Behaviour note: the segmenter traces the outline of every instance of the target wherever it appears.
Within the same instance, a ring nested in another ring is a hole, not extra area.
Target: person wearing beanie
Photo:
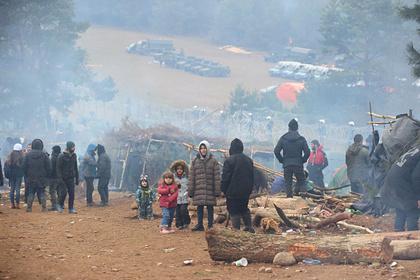
[[[86,184],[86,200],[88,208],[93,206],[93,196],[94,187],[93,183],[95,178],[96,178],[96,172],[97,164],[95,156],[95,151],[96,145],[94,144],[89,144],[87,148],[86,152],[82,160],[81,167],[82,178],[85,180]]]
[[[23,162],[23,171],[25,178],[25,184],[27,184],[28,195],[27,200],[27,212],[32,212],[32,206],[36,193],[42,206],[42,211],[47,211],[46,205],[45,190],[51,171],[51,163],[48,154],[43,151],[44,146],[42,140],[38,139],[33,140],[31,145],[31,149],[25,156]]]
[[[214,206],[216,205],[216,199],[220,194],[220,170],[218,162],[210,152],[210,143],[204,140],[199,145],[199,151],[196,157],[192,161],[189,174],[188,193],[193,200],[193,205],[197,206],[197,224],[191,231],[204,231],[203,220],[204,210],[204,206],[207,206],[208,220],[208,227],[209,229],[213,227]]]
[[[58,156],[56,170],[58,179],[62,185],[63,190],[60,195],[58,204],[57,208],[59,212],[63,212],[65,200],[68,192],[68,210],[70,214],[78,214],[74,207],[75,189],[75,184],[78,185],[79,178],[77,162],[77,156],[75,152],[75,144],[69,140],[66,144],[66,148],[64,152]]]
[[[61,184],[60,180],[58,180],[56,167],[57,169],[57,164],[58,156],[60,155],[61,151],[61,147],[57,145],[56,145],[52,147],[52,152],[50,157],[51,163],[51,171],[50,178],[49,191],[51,204],[51,208],[47,209],[50,211],[58,211],[58,202],[60,198],[63,191],[63,187]]]
[[[313,182],[317,186],[323,188],[325,187],[324,182],[324,178],[323,171],[328,165],[328,160],[326,154],[323,150],[323,146],[319,142],[317,139],[311,141],[311,152],[308,161],[307,165],[308,175],[308,179]]]
[[[233,228],[240,230],[241,217],[245,226],[244,231],[255,233],[252,224],[251,215],[248,206],[249,198],[252,192],[254,183],[254,174],[253,161],[243,153],[243,142],[239,139],[235,138],[231,143],[229,151],[229,158],[226,159],[223,165],[223,170],[221,184],[221,191],[225,194],[227,209],[231,218]]]
[[[354,143],[347,149],[346,154],[347,175],[350,181],[351,187],[351,191],[361,194],[365,193],[365,186],[369,180],[370,161],[368,148],[363,145],[363,136],[360,134],[356,134],[354,137]]]
[[[103,207],[108,206],[109,200],[109,191],[108,187],[111,176],[111,160],[107,154],[104,146],[98,143],[96,150],[98,155],[97,166],[98,188],[99,193],[101,198],[101,202],[100,206]]]
[[[279,162],[283,164],[287,198],[293,197],[293,191],[292,187],[293,183],[293,176],[295,176],[297,180],[295,191],[295,195],[305,188],[305,178],[303,165],[306,163],[310,155],[310,151],[306,139],[298,133],[298,123],[295,118],[288,123],[289,131],[280,138],[274,150],[274,153]]]
[[[13,146],[13,150],[8,157],[4,165],[4,171],[5,177],[9,180],[10,192],[10,200],[12,209],[20,209],[20,190],[23,178],[23,158],[22,146],[19,142]]]

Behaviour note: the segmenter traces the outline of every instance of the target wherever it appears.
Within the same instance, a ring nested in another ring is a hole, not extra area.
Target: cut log
[[[256,198],[259,207],[263,207],[274,208],[274,204],[286,211],[286,210],[290,209],[297,210],[301,210],[305,212],[307,212],[309,208],[308,203],[307,201],[300,197],[286,198],[287,197],[276,196],[272,197],[268,197],[268,200],[266,204],[266,197],[260,197]]]
[[[394,259],[401,260],[411,260],[420,259],[420,240],[394,240],[390,243],[393,250]]]
[[[315,226],[316,229],[320,229],[324,227],[333,223],[336,223],[344,220],[349,219],[353,216],[352,215],[351,213],[343,212],[344,213],[339,213],[334,215],[327,218],[326,218],[317,224]]]
[[[373,234],[375,232],[368,228],[360,226],[347,223],[343,221],[338,221],[337,224],[345,228],[358,231],[364,232],[369,234]]]
[[[368,263],[377,262],[386,263],[392,260],[393,252],[391,245],[391,240],[395,240],[420,239],[420,232],[389,233],[350,235],[346,236],[328,235],[313,236],[295,235],[290,234],[284,237],[279,235],[252,234],[240,231],[234,231],[226,229],[218,229],[216,228],[206,232],[206,238],[210,257],[215,261],[224,261],[231,262],[244,257],[250,262],[265,263],[271,263],[275,255],[280,252],[291,252],[298,261],[308,258],[319,259],[322,263],[345,264],[359,263],[361,262]]]

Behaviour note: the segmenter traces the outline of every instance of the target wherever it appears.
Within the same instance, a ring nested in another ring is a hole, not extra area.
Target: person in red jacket
[[[171,226],[172,226],[172,222],[174,217],[175,210],[177,206],[178,191],[178,187],[175,182],[173,173],[167,170],[162,176],[163,181],[159,184],[158,189],[158,193],[160,196],[159,200],[159,204],[162,210],[162,219],[160,227],[160,232],[164,234],[173,233],[174,231]]]
[[[309,180],[315,183],[316,186],[323,188],[325,188],[324,180],[323,171],[328,165],[328,160],[326,154],[323,150],[323,146],[319,142],[318,140],[311,140],[311,152],[307,164],[307,169],[309,173]]]

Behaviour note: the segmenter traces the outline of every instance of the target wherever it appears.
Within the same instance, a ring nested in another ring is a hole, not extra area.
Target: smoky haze
[[[55,1],[50,0],[38,3],[2,1],[1,8],[6,16],[1,18],[0,34],[1,62],[0,89],[1,139],[10,136],[27,138],[44,137],[52,143],[73,139],[83,149],[90,142],[99,140],[105,131],[118,127],[122,118],[128,117],[144,127],[165,123],[170,123],[184,130],[206,136],[227,137],[240,136],[252,142],[266,141],[272,145],[287,128],[287,121],[296,116],[301,123],[301,129],[308,139],[319,138],[321,130],[319,120],[324,119],[328,127],[327,143],[336,153],[343,152],[354,132],[368,133],[367,119],[368,101],[372,101],[375,110],[381,113],[396,114],[420,107],[419,92],[407,61],[406,44],[411,41],[416,42],[415,23],[402,20],[398,13],[398,7],[412,4],[416,1],[344,1],[322,0],[282,1],[230,0],[218,1],[202,0],[160,1],[156,0],[130,1],[93,0]],[[166,39],[172,42],[176,52],[217,63],[231,71],[226,77],[205,77],[177,69],[171,69],[167,63],[160,63],[154,56],[142,56],[126,51],[129,44],[148,39]],[[277,76],[268,74],[279,60],[339,68],[344,71],[318,80],[303,67],[291,74],[282,69]],[[304,88],[291,103],[277,98],[276,91],[260,91],[286,83],[303,83]],[[240,54],[220,48],[229,44],[245,52]],[[269,115],[273,121],[272,136],[266,133]],[[313,57],[289,49],[298,48],[314,53]],[[355,122],[355,128],[348,126],[349,121]],[[272,53],[273,60],[266,62]],[[208,129],[198,129],[199,124]]]

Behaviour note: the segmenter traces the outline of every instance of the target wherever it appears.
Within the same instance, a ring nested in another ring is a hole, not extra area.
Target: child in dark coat
[[[142,175],[140,179],[140,186],[137,188],[136,193],[136,200],[138,208],[138,220],[142,220],[146,219],[151,220],[153,219],[153,203],[155,199],[156,194],[155,193],[149,186],[147,175]]]

